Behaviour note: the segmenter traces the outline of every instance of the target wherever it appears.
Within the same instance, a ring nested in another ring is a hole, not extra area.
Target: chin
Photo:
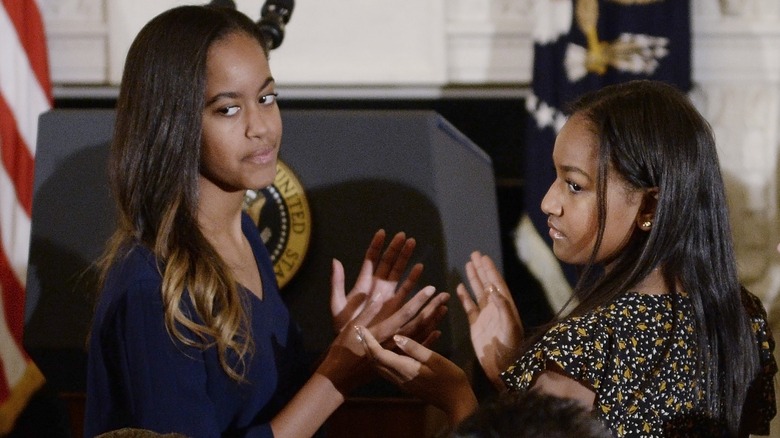
[[[263,189],[271,186],[274,182],[276,175],[276,171],[275,173],[276,166],[274,166],[274,172],[265,174],[258,178],[254,182],[253,187],[257,187],[259,189]]]
[[[560,249],[556,249],[554,246],[553,253],[558,260],[564,263],[568,264],[577,265],[583,263],[575,257],[573,257],[568,253]]]

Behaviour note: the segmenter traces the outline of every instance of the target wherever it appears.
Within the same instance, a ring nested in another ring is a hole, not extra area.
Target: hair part
[[[230,270],[200,230],[197,219],[199,177],[202,139],[202,116],[205,106],[206,68],[209,50],[217,42],[237,33],[247,34],[257,40],[268,57],[265,41],[258,27],[247,16],[233,9],[205,6],[182,6],[165,11],[146,24],[132,43],[125,64],[117,105],[117,113],[109,161],[109,178],[117,209],[117,228],[100,260],[102,284],[110,268],[136,243],[151,249],[157,259],[162,277],[162,295],[166,328],[170,335],[186,345],[204,349],[216,346],[221,367],[234,380],[243,381],[245,359],[253,350],[250,325],[238,286]]]

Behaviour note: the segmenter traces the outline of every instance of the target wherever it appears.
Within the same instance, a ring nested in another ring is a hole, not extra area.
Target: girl
[[[644,80],[611,86],[585,96],[573,105],[572,114],[556,139],[553,156],[557,176],[541,204],[547,216],[555,255],[562,261],[582,266],[581,277],[575,288],[576,309],[525,340],[519,318],[503,279],[490,259],[475,252],[466,267],[475,302],[462,284],[457,291],[469,318],[474,349],[484,369],[498,387],[524,391],[531,389],[577,400],[589,408],[618,436],[745,436],[750,433],[767,434],[770,419],[775,415],[773,343],[762,304],[739,285],[731,238],[723,183],[711,128],[685,96],[669,85]],[[395,341],[408,356],[399,356],[375,343],[370,330],[360,330],[383,375],[447,410],[452,407],[441,399],[453,395],[430,390],[431,383],[447,375],[461,375],[452,363],[401,335]]]
[[[140,428],[162,433],[176,432],[191,437],[243,436],[310,437],[343,401],[346,393],[368,377],[370,369],[352,328],[353,324],[368,324],[380,340],[399,330],[430,343],[438,334],[429,328],[442,316],[446,293],[430,299],[435,290],[430,286],[403,303],[423,269],[418,264],[398,286],[415,244],[399,232],[383,253],[384,232],[378,232],[370,245],[355,289],[345,296],[343,267],[334,260],[332,287],[333,324],[341,331],[310,379],[298,382],[297,375],[302,367],[299,336],[279,295],[270,259],[250,218],[241,212],[244,193],[273,183],[281,140],[281,120],[262,35],[252,20],[232,9],[186,6],[162,13],[143,28],[129,50],[117,106],[117,117],[110,161],[110,177],[118,208],[118,227],[103,256],[104,277],[90,336],[85,431],[86,437],[121,428]]]

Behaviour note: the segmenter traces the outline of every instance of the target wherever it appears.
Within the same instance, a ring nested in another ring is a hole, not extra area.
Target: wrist
[[[330,381],[334,388],[345,397],[359,386],[367,381],[371,370],[365,359],[355,354],[345,347],[332,345],[315,371],[315,373]]]

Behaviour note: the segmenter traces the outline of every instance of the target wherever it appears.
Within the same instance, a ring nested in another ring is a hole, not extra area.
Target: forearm
[[[456,401],[447,411],[450,423],[454,428],[478,409],[478,402],[475,394],[468,383],[461,388],[458,395],[454,396],[452,400]]]
[[[315,373],[292,399],[274,418],[271,422],[271,426],[275,438],[300,438],[312,436],[327,419],[344,401],[344,395],[338,391],[331,381],[320,373]]]

